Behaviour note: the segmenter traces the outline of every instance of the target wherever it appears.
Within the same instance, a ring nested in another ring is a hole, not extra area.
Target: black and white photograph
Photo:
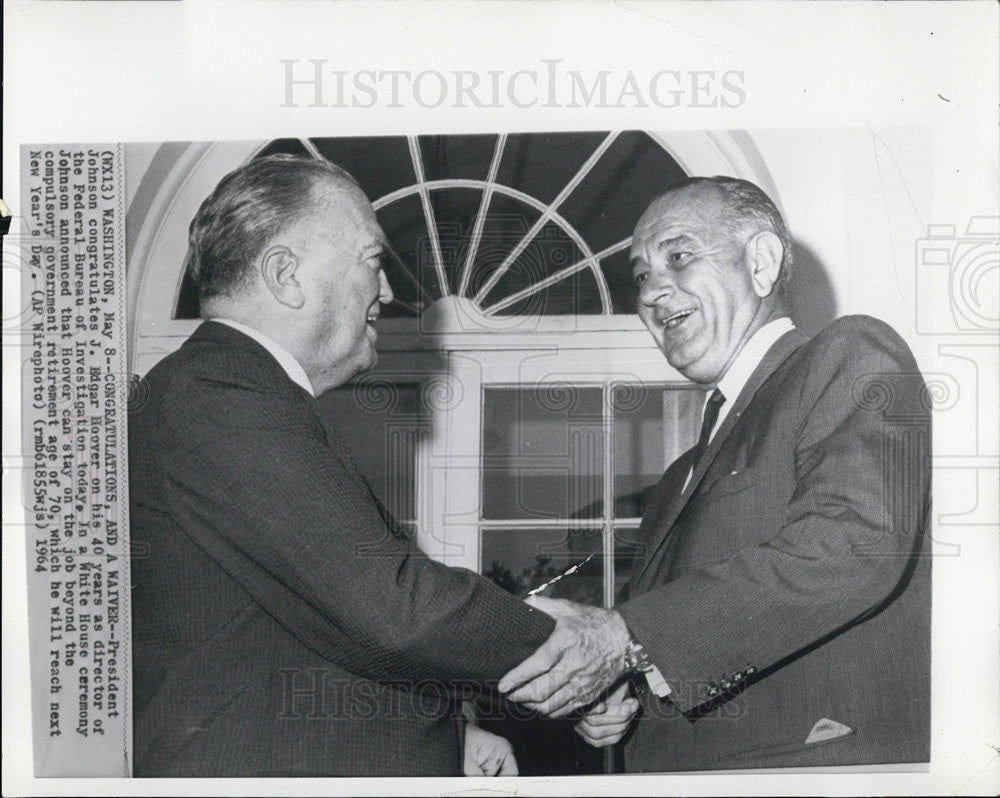
[[[4,128],[4,201],[13,215],[5,243],[4,760],[9,794],[450,794],[476,790],[555,794],[979,794],[997,787],[997,353],[1000,253],[995,76],[985,89],[960,72],[997,63],[981,32],[998,21],[986,4],[961,2],[949,28],[938,4],[654,3],[439,4],[246,3],[236,25],[260,51],[212,45],[206,33],[238,4],[181,2],[63,4],[74,19],[102,13],[108,36],[165,81],[168,48],[185,59],[159,98],[135,93],[141,76],[119,73],[119,121],[94,118],[17,121]],[[774,19],[792,33],[806,74],[780,74],[767,40],[734,52],[734,28],[704,39],[726,9],[759,33]],[[897,65],[872,72],[873,88],[850,78],[881,65],[878,40],[891,38],[906,64],[918,62],[914,30],[925,31],[946,75],[939,94]],[[23,2],[9,62],[40,66],[26,47],[54,13]],[[160,22],[179,42],[142,56],[145,22]],[[8,111],[44,105],[20,80],[4,94]],[[837,41],[859,47],[844,75],[825,72]],[[939,108],[882,108],[894,91]],[[541,24],[563,24],[572,41],[545,43]],[[679,50],[658,59],[655,21]],[[505,37],[521,24],[533,34],[506,51]],[[382,34],[367,62],[360,34]],[[827,48],[806,19],[828,22]],[[828,98],[794,97],[794,84]]]

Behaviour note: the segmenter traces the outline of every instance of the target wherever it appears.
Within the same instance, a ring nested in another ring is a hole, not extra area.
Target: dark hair
[[[185,267],[197,287],[201,300],[218,295],[231,294],[250,284],[255,260],[272,239],[297,221],[306,213],[320,206],[324,195],[320,189],[324,180],[332,179],[340,183],[358,184],[347,172],[327,161],[283,154],[256,159],[226,175],[200,207],[189,227],[189,245]]]
[[[793,257],[790,234],[778,208],[766,193],[756,185],[746,180],[725,176],[709,177],[689,177],[680,179],[668,185],[663,194],[667,194],[692,186],[707,184],[713,186],[723,198],[727,208],[724,218],[728,230],[735,235],[751,235],[763,231],[773,232],[779,239],[784,247],[779,276],[779,287],[784,290],[790,277]]]

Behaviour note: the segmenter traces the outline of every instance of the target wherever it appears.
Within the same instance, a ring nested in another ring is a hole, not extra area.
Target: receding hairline
[[[705,181],[689,183],[667,188],[651,201],[643,216],[652,211],[655,206],[662,205],[672,198],[686,194],[696,196],[702,194],[714,198],[721,212],[732,211],[732,205],[724,189],[715,183],[706,179]]]
[[[362,205],[370,203],[366,195],[349,174],[330,171],[312,173],[309,177],[308,185],[309,197],[309,205],[314,209],[334,205],[340,205],[352,202]]]
[[[714,199],[716,210],[720,221],[735,235],[740,230],[746,233],[747,227],[753,227],[756,232],[768,231],[778,234],[778,230],[772,228],[772,223],[765,223],[756,214],[742,212],[725,187],[712,178],[701,178],[693,181],[667,187],[649,203],[636,225],[635,231],[648,227],[666,211],[665,203],[671,198],[687,194],[697,196],[701,194]],[[764,191],[754,184],[750,183],[772,206],[782,223],[780,212]]]
[[[712,182],[706,182],[690,183],[673,187],[669,187],[656,196],[648,205],[638,220],[634,229],[633,235],[651,227],[663,216],[667,209],[666,203],[673,198],[686,193],[696,194],[705,189],[709,189],[716,200],[719,214],[728,221],[732,220],[734,216],[724,191]]]
[[[337,167],[336,170],[332,169],[311,173],[311,187],[316,192],[327,190],[335,192],[350,192],[365,196],[361,188],[350,174]]]
[[[308,203],[299,213],[297,217],[289,220],[284,229],[288,230],[298,225],[316,222],[326,214],[333,214],[347,225],[353,221],[351,217],[358,213],[364,214],[366,210],[374,211],[369,198],[348,173],[340,174],[331,171],[327,173],[315,173],[310,179],[308,189],[310,195]]]

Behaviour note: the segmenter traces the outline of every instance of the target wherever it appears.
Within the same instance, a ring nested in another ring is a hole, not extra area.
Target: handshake
[[[549,717],[556,718],[581,710],[582,716],[574,729],[586,742],[595,747],[614,745],[625,735],[639,707],[639,700],[629,695],[629,682],[619,683],[627,672],[625,656],[631,638],[625,623],[618,613],[564,600],[532,597],[526,600],[531,606],[552,616],[556,621],[556,628],[544,644],[500,680],[499,689],[508,699]]]

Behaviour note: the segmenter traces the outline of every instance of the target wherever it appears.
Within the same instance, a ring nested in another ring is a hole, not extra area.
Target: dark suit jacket
[[[629,771],[688,770],[928,761],[929,753],[930,557],[922,545],[929,512],[930,458],[929,400],[911,353],[893,329],[867,316],[837,319],[810,341],[794,330],[774,343],[721,425],[686,490],[681,490],[691,461],[684,456],[668,470],[654,492],[640,530],[646,552],[617,608],[673,689],[673,696],[662,701],[645,692],[643,714],[625,747],[626,766]],[[805,744],[815,724],[824,719],[850,728],[851,733],[828,741]]]
[[[133,606],[135,774],[140,776],[455,775],[461,772],[456,702],[463,685],[494,682],[546,640],[553,622],[471,571],[446,568],[426,557],[400,533],[358,474],[335,431],[320,423],[313,398],[291,381],[265,349],[238,331],[210,321],[148,374],[129,420]]]

